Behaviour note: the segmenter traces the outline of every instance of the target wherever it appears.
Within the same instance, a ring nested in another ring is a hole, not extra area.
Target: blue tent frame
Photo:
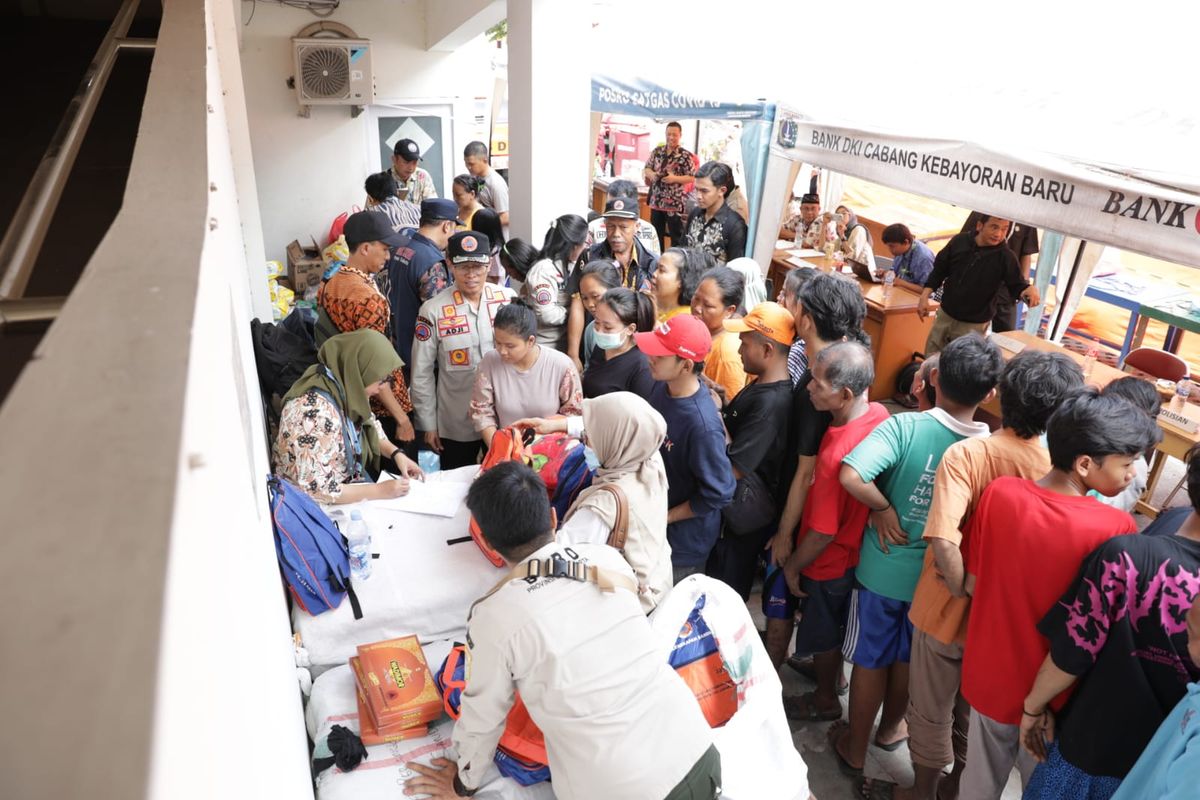
[[[746,194],[749,207],[749,235],[747,239],[747,255],[752,256],[760,209],[769,151],[769,145],[776,112],[776,105],[762,100],[751,103],[733,103],[714,98],[681,93],[639,78],[623,79],[605,75],[592,75],[591,111],[615,113],[659,119],[673,118],[694,119],[734,119],[743,121],[741,141],[746,178]]]

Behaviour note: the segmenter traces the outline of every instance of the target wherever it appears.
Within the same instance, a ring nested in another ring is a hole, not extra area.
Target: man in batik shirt
[[[679,246],[683,238],[683,222],[685,214],[684,187],[693,181],[696,163],[692,154],[680,145],[682,130],[680,123],[672,121],[666,125],[666,144],[656,147],[651,153],[643,173],[645,181],[649,185],[648,204],[651,210],[651,222],[659,237],[660,250],[665,249],[664,235],[670,236],[672,245]]]

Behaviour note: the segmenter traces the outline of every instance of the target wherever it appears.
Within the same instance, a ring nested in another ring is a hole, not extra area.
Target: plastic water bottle
[[[882,289],[882,296],[885,301],[889,298],[895,282],[895,272],[889,269],[884,275]]]
[[[1177,382],[1175,388],[1175,392],[1172,403],[1176,410],[1181,410],[1185,408],[1192,389],[1192,382],[1185,378]]]
[[[372,567],[371,538],[370,531],[359,510],[353,510],[347,529],[346,537],[348,541],[349,557],[352,579],[357,581],[369,579]]]
[[[1096,362],[1099,356],[1099,349],[1097,343],[1093,340],[1090,344],[1084,358],[1083,371],[1085,377],[1090,377]]]
[[[440,471],[440,457],[438,453],[430,450],[420,450],[418,453],[418,465],[424,473],[428,475]]]

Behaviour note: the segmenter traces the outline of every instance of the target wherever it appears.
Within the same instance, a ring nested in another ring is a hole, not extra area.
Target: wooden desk
[[[858,284],[866,302],[867,315],[862,326],[871,339],[871,349],[875,364],[875,379],[869,391],[870,400],[889,399],[895,394],[896,378],[901,370],[912,360],[913,354],[922,352],[934,319],[933,315],[922,321],[915,313],[920,296],[899,286],[893,287],[888,298],[883,299],[883,285],[864,281],[849,273],[842,276]],[[827,272],[833,272],[835,266],[833,260],[820,257],[797,259],[785,250],[776,250],[768,274],[776,293],[781,290],[787,273],[803,264]]]
[[[1021,342],[1025,347],[1021,350],[1033,350],[1045,352],[1062,352],[1083,367],[1085,357],[1050,341],[1019,330],[1003,332],[1002,336]],[[1097,388],[1102,388],[1113,381],[1128,375],[1121,370],[1098,361],[1093,366],[1090,374],[1085,376],[1086,383]],[[1000,417],[1000,405],[997,397],[980,407]],[[1001,351],[1006,361],[1012,358],[1016,353],[1001,346]]]
[[[1149,502],[1168,457],[1184,459],[1191,448],[1200,441],[1200,433],[1189,433],[1160,419],[1158,423],[1164,437],[1157,446],[1150,468],[1146,490],[1140,499],[1135,510],[1152,518],[1158,515],[1160,509],[1153,507]],[[1065,353],[1082,366],[1084,357],[1049,341],[1033,336],[1022,331],[1009,331],[1002,335],[1024,343],[1024,349]],[[1102,363],[1095,363],[1090,375],[1085,377],[1087,384],[1102,388],[1114,380],[1127,376],[1127,373]],[[1200,421],[1200,406],[1189,402],[1181,411],[1191,419]],[[1001,415],[999,399],[997,397],[980,407],[997,416]],[[1002,347],[1001,351],[1007,361],[1016,354]]]

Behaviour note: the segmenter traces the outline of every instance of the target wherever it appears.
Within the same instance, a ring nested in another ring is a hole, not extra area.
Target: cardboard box
[[[324,266],[319,249],[313,244],[312,248],[302,247],[297,239],[287,246],[287,274],[288,282],[297,296],[303,297],[308,288],[319,284],[324,270]]]
[[[363,692],[367,709],[378,733],[383,734],[399,729],[424,725],[439,719],[443,710],[441,699],[417,637],[407,636],[357,647],[358,655],[349,659],[358,685]]]

